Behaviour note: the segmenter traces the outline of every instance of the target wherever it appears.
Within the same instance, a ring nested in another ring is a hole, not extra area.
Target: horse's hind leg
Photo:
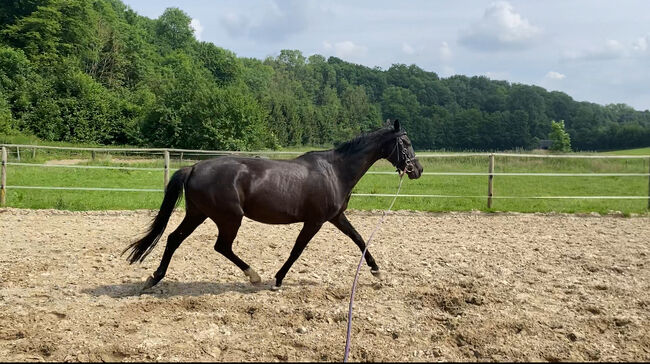
[[[349,221],[345,215],[342,213],[336,217],[329,221],[342,232],[352,239],[362,252],[366,249],[366,245],[363,239]],[[368,265],[371,269],[371,273],[377,278],[381,278],[381,274],[379,268],[374,259],[367,249],[364,257]]]
[[[180,225],[169,235],[164,253],[160,264],[156,271],[149,277],[144,286],[143,290],[150,288],[156,285],[165,275],[173,255],[175,251],[180,245],[186,237],[190,235],[207,217],[196,210],[192,209],[188,205],[186,215]]]
[[[232,249],[232,245],[234,241],[241,224],[242,217],[233,216],[233,217],[226,219],[219,219],[219,221],[214,220],[217,224],[219,232],[218,238],[215,244],[214,249],[239,267],[249,279],[252,284],[259,284],[261,281],[261,277],[246,263],[235,254]]]

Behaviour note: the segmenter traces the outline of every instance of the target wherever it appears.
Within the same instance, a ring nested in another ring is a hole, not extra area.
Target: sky
[[[507,1],[459,0],[453,1],[431,0],[353,0],[122,0],[140,15],[156,19],[169,7],[178,7],[192,18],[192,26],[198,39],[232,51],[238,56],[262,59],[279,54],[281,49],[298,49],[307,57],[313,54],[338,57],[346,61],[386,70],[393,64],[415,65],[444,77],[459,74],[470,76],[486,76],[492,79],[541,86],[548,90],[563,91],[578,101],[587,101],[602,104],[625,103],[639,110],[650,110],[650,0],[581,0]]]

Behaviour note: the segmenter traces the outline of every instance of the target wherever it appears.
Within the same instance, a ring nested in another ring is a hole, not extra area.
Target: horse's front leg
[[[275,275],[276,283],[272,289],[276,290],[280,289],[283,280],[292,265],[298,258],[308,243],[312,238],[320,229],[322,227],[322,223],[317,223],[305,222],[303,227],[290,254],[289,258]]]
[[[363,239],[353,226],[351,224],[343,212],[336,217],[329,221],[346,235],[352,239],[362,252],[366,249],[366,245]],[[382,275],[374,259],[367,249],[364,258],[371,269],[371,273],[378,278],[382,278]]]

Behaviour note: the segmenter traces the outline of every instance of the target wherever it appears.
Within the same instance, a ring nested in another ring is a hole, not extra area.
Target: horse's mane
[[[376,141],[390,128],[382,128],[371,132],[363,133],[356,137],[346,142],[341,143],[341,144],[334,148],[334,151],[343,154],[350,154],[355,152],[367,146],[369,141]]]

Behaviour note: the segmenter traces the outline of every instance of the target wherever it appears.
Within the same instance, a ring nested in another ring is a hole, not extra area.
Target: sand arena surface
[[[233,249],[262,276],[264,284],[254,288],[238,268],[212,249],[218,232],[212,221],[205,222],[177,250],[165,279],[148,294],[138,295],[142,281],[158,267],[166,239],[162,241],[142,265],[129,265],[120,254],[127,244],[143,233],[155,211],[68,212],[52,210],[0,209],[0,358],[9,361],[339,361],[343,358],[350,288],[360,253],[354,243],[330,224],[325,224],[287,275],[281,292],[270,291],[271,279],[288,256],[301,225],[264,225],[245,219]],[[430,213],[396,212],[388,216],[370,249],[387,278],[378,282],[364,265],[355,301],[351,361],[547,360],[650,361],[650,216],[632,218],[534,214]],[[349,211],[348,216],[362,236],[367,237],[381,214]],[[182,211],[173,215],[164,237],[172,231],[183,218]]]

